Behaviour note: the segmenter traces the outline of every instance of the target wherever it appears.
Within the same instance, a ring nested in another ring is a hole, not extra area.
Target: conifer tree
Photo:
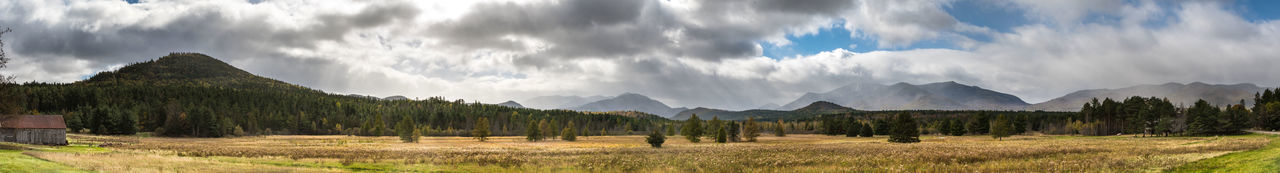
[[[412,143],[417,142],[413,140],[412,133],[414,127],[413,122],[409,116],[403,116],[402,120],[396,124],[395,129],[398,135],[403,142],[408,143]]]
[[[542,134],[540,131],[541,128],[537,125],[540,125],[534,121],[529,121],[529,125],[528,123],[525,133],[526,131],[526,137],[527,141],[535,142],[537,141],[541,141],[542,139]]]
[[[918,126],[912,116],[906,113],[899,113],[894,119],[891,135],[888,142],[905,143],[915,143],[920,142],[918,130]]]
[[[694,143],[700,142],[700,138],[703,133],[703,129],[701,123],[701,121],[694,113],[688,120],[687,119],[683,128],[682,135],[684,135],[687,140]]]
[[[574,125],[572,121],[570,121],[566,126],[562,132],[561,135],[562,140],[569,141],[576,141],[577,133],[574,127]]]
[[[891,131],[891,126],[888,120],[882,119],[877,119],[873,121],[875,135],[889,135]]]
[[[949,126],[950,130],[950,134],[948,135],[957,136],[963,136],[966,132],[966,131],[961,121],[952,119],[954,120],[950,120]]]
[[[715,142],[720,143],[726,143],[727,141],[727,133],[725,128],[723,127],[725,126],[720,126],[717,130],[717,132],[715,136]]]
[[[860,123],[860,126],[861,128],[859,136],[862,137],[872,137],[874,136],[874,132],[871,124]]]
[[[990,124],[990,133],[993,138],[1000,140],[1002,140],[1002,138],[1010,136],[1013,131],[1012,126],[1010,120],[1007,116],[1003,115],[998,115]]]
[[[777,126],[775,126],[774,131],[774,135],[780,137],[784,137],[786,134],[786,132],[784,124],[785,124],[783,120],[779,119],[777,123]]]
[[[666,136],[663,135],[657,131],[651,131],[651,132],[646,138],[646,142],[650,144],[652,147],[657,148],[661,148],[661,146],[665,141]]]
[[[1208,135],[1217,133],[1220,126],[1219,119],[1218,120],[1219,109],[1202,100],[1198,100],[1193,107],[1187,110],[1187,118],[1188,124],[1187,131],[1192,134],[1197,135]]]
[[[548,123],[547,124],[547,119],[542,119],[544,120],[539,120],[538,124],[538,128],[542,128],[537,130],[544,133],[540,136],[539,141],[543,140],[547,140],[547,138],[552,138],[552,140],[556,140],[556,128],[552,128],[552,124]]]
[[[704,130],[703,132],[710,135],[705,136],[713,140],[715,140],[716,136],[714,136],[717,130],[718,130],[723,126],[723,122],[719,119],[718,120],[718,116],[713,116],[713,119],[710,120],[705,123]]]
[[[490,126],[487,118],[485,117],[480,117],[476,120],[476,124],[472,132],[472,137],[481,142],[483,142],[487,141],[487,140],[490,135]]]
[[[744,124],[744,136],[748,142],[756,142],[757,138],[760,134],[760,128],[758,124],[755,120],[754,117],[749,117],[747,121]]]
[[[856,119],[850,118],[846,121],[845,137],[857,137],[861,129],[861,125],[860,124]]]

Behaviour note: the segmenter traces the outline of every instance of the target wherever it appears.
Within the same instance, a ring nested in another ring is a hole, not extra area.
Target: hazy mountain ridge
[[[698,115],[700,119],[709,119],[713,117],[717,117],[723,120],[745,120],[749,117],[755,117],[758,119],[790,119],[803,118],[827,114],[853,112],[857,110],[832,103],[824,101],[816,101],[807,106],[797,109],[789,111],[756,109],[740,111],[732,111],[700,107],[698,108],[682,111],[670,119],[675,120],[687,120],[694,114]]]
[[[1264,89],[1249,83],[1233,84],[1229,85],[1223,84],[1208,84],[1197,82],[1186,84],[1171,82],[1159,85],[1142,85],[1113,89],[1094,89],[1077,91],[1042,103],[1031,105],[1026,109],[1033,110],[1066,111],[1078,111],[1083,104],[1095,98],[1101,99],[1110,98],[1117,101],[1134,96],[1166,98],[1176,105],[1189,105],[1200,99],[1203,99],[1214,105],[1237,104],[1242,100],[1248,105],[1253,105],[1254,94],[1260,92]]]
[[[965,85],[954,82],[939,82],[920,85],[914,85],[906,83],[898,83],[891,85],[886,85],[871,83],[855,83],[841,87],[825,93],[807,93],[794,101],[782,106],[781,109],[796,109],[802,106],[819,101],[826,101],[860,110],[921,110],[925,109],[938,110],[1019,110],[1030,104],[1026,103],[1016,96],[989,90],[974,86]]]
[[[590,96],[586,97],[578,96],[540,96],[521,101],[524,105],[531,108],[544,109],[569,109],[589,103],[611,98],[604,96]]]
[[[688,109],[686,108],[673,108],[659,101],[655,100],[643,95],[632,93],[626,93],[610,98],[588,103],[579,106],[568,108],[572,110],[599,112],[618,111],[635,111],[644,112],[664,117],[673,117],[678,113]]]

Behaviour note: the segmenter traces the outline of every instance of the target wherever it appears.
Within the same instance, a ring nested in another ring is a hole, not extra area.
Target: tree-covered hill
[[[69,84],[29,83],[14,87],[10,90],[25,113],[40,114],[63,114],[70,129],[98,134],[130,134],[149,131],[166,136],[212,137],[235,135],[274,134],[324,134],[393,135],[393,128],[407,118],[409,126],[428,135],[466,135],[476,124],[476,119],[483,117],[488,119],[490,130],[496,135],[520,135],[530,122],[548,121],[551,126],[567,125],[571,122],[586,136],[587,132],[641,130],[667,120],[656,116],[635,112],[584,112],[565,110],[540,110],[479,103],[468,103],[463,100],[450,101],[440,97],[423,100],[387,100],[327,93],[254,75],[211,57],[194,53],[175,53],[155,60],[132,64],[110,72],[103,72],[86,80]]]

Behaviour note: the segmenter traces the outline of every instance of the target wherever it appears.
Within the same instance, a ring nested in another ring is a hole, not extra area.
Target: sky
[[[919,84],[952,81],[1015,95],[1033,104],[1083,89],[1116,88],[1144,84],[1205,82],[1222,84],[1251,83],[1266,87],[1280,86],[1280,40],[1280,2],[1259,0],[1216,1],[1092,0],[903,0],[899,1],[859,0],[656,0],[600,1],[596,0],[360,1],[328,0],[99,0],[0,0],[0,27],[13,28],[3,39],[12,61],[0,73],[16,76],[19,81],[74,82],[108,70],[178,52],[202,52],[255,74],[334,93],[425,98],[434,96],[490,103],[553,95],[582,96],[640,93],[675,107],[701,107],[747,109],[771,103],[785,104],[808,92],[822,93],[855,82]]]

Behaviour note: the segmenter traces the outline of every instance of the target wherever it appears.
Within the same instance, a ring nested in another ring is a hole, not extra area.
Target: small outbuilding
[[[14,115],[7,118],[0,119],[0,142],[10,142],[27,144],[48,145],[67,145],[66,134],[66,126],[62,115]]]

